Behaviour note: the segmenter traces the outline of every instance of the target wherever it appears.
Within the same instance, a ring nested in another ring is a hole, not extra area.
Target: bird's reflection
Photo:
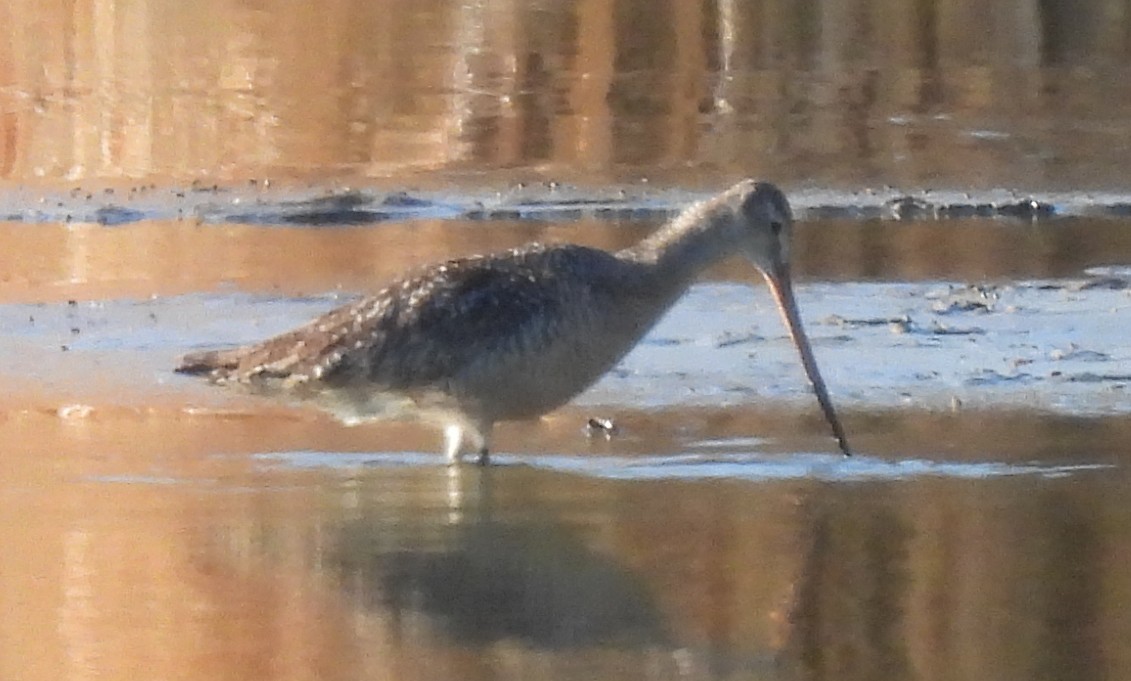
[[[668,641],[656,606],[640,580],[610,557],[594,550],[568,525],[528,509],[517,515],[497,512],[492,502],[495,487],[517,481],[506,468],[460,467],[458,477],[445,479],[445,493],[449,506],[446,513],[422,513],[414,523],[391,527],[364,516],[340,526],[332,562],[362,606],[390,613],[395,622],[426,620],[428,629],[458,643],[476,645],[507,639],[546,649],[607,645],[626,647],[663,645]]]

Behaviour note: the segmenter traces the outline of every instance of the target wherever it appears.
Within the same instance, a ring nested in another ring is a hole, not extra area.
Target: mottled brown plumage
[[[331,311],[300,328],[255,345],[186,355],[177,371],[205,375],[216,383],[240,383],[260,392],[310,401],[350,423],[386,414],[398,400],[410,402],[413,410],[445,428],[447,457],[454,462],[470,446],[484,462],[495,421],[536,417],[564,404],[615,365],[660,318],[706,266],[730,254],[744,254],[762,271],[776,296],[820,403],[845,454],[848,448],[800,325],[789,284],[790,210],[783,194],[771,184],[747,181],[710,200],[692,206],[677,219],[637,245],[614,254],[584,246],[535,244],[498,254],[465,258],[427,267],[372,296]]]

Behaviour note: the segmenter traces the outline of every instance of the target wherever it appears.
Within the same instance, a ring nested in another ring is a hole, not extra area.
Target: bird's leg
[[[446,461],[450,465],[455,465],[461,463],[464,449],[477,451],[477,464],[484,465],[489,464],[489,442],[492,423],[475,423],[457,422],[447,424],[444,428]]]
[[[476,463],[481,466],[485,466],[489,464],[490,437],[493,429],[493,423],[480,417],[468,416],[463,432],[469,446],[469,450],[477,452]]]
[[[462,447],[465,431],[461,424],[449,424],[444,427],[445,453],[446,461],[448,465],[455,465],[459,464],[462,458]]]
[[[490,460],[489,452],[490,446],[490,437],[493,427],[491,423],[478,422],[468,429],[468,433],[472,441],[477,448],[477,463],[481,466],[485,466],[489,464]]]

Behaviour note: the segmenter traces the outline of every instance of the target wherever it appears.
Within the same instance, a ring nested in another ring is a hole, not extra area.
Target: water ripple
[[[902,480],[923,478],[984,479],[1015,476],[1063,477],[1089,471],[1111,469],[1113,465],[1096,463],[1069,464],[935,461],[926,459],[912,459],[893,461],[863,456],[847,459],[838,455],[808,454],[777,456],[757,454],[702,455],[696,454],[647,457],[497,454],[492,457],[492,466],[513,467],[522,466],[550,471],[615,480],[697,480],[726,479],[756,481],[811,479],[834,481]],[[300,469],[346,469],[382,467],[417,467],[442,465],[439,455],[418,452],[374,453],[333,453],[310,451],[296,451],[256,455],[267,466]]]

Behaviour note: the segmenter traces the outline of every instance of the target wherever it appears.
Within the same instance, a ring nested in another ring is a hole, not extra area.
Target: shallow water
[[[581,434],[582,413],[570,408],[545,425],[504,431],[497,467],[447,470],[427,448],[431,443],[411,428],[389,425],[351,431],[289,415],[190,415],[153,407],[144,413],[7,414],[2,424],[7,474],[0,499],[11,562],[3,577],[7,603],[6,644],[36,657],[8,657],[8,668],[46,676],[157,674],[193,679],[233,673],[305,678],[395,676],[417,678],[547,674],[553,678],[754,678],[847,669],[862,677],[992,666],[1007,675],[1073,669],[1084,660],[1116,668],[1127,655],[1127,619],[1116,605],[1127,588],[1122,555],[1131,543],[1126,505],[1126,420],[1062,420],[1028,414],[858,416],[850,419],[873,452],[851,460],[799,450],[808,439],[760,428],[759,414],[718,410],[623,413],[625,439],[590,441]],[[767,432],[766,440],[726,436],[720,418],[740,432]],[[1016,442],[1020,431],[1034,435],[1032,445]]]
[[[186,350],[250,341],[291,327],[390,278],[406,264],[543,237],[617,247],[650,228],[654,219],[574,222],[393,222],[326,229],[146,221],[116,225],[11,224],[0,230],[4,251],[21,253],[0,303],[0,435],[8,464],[0,492],[5,544],[19,558],[0,577],[10,613],[0,638],[17,654],[3,671],[29,678],[250,675],[269,678],[496,678],[645,678],[888,677],[994,667],[1008,677],[1093,664],[1118,671],[1130,657],[1122,555],[1131,548],[1126,507],[1131,365],[1120,323],[1130,305],[1123,232],[1109,223],[800,222],[799,297],[816,351],[858,456],[837,456],[767,294],[740,262],[720,267],[692,291],[618,368],[573,404],[536,423],[501,424],[492,468],[440,466],[439,435],[418,423],[390,422],[347,428],[315,413],[214,388],[169,370]],[[821,253],[822,233],[902,254],[925,240],[947,245],[954,259],[876,258],[866,276]],[[987,252],[998,252],[999,277],[971,280]],[[1081,246],[1066,259],[1040,246],[1065,238]],[[616,432],[586,431],[588,418],[612,419]]]
[[[250,180],[390,180],[397,189],[410,182],[491,186],[541,179],[605,186],[621,182],[710,187],[740,175],[769,176],[787,184],[854,189],[890,185],[913,188],[1125,189],[1129,112],[1126,8],[1121,0],[983,3],[940,0],[918,4],[696,0],[658,5],[647,0],[421,3],[411,0],[328,0],[313,6],[210,0],[189,5],[171,0],[147,0],[123,5],[4,3],[2,17],[13,29],[0,47],[1,177],[16,181],[80,182],[93,178],[218,182]]]
[[[329,0],[317,3],[131,1],[0,4],[0,337],[0,679],[699,679],[1122,678],[1131,675],[1131,507],[1128,318],[1131,301],[1129,16],[1123,0],[1056,2],[682,2]],[[575,402],[537,422],[500,425],[492,468],[439,466],[439,434],[416,422],[383,422],[348,428],[314,412],[217,389],[170,371],[182,352],[260,339],[385,284],[412,265],[541,239],[623,248],[685,205],[747,175],[778,181],[796,209],[796,290],[816,353],[857,455],[838,457],[764,287],[741,261],[716,266],[618,368]]]

